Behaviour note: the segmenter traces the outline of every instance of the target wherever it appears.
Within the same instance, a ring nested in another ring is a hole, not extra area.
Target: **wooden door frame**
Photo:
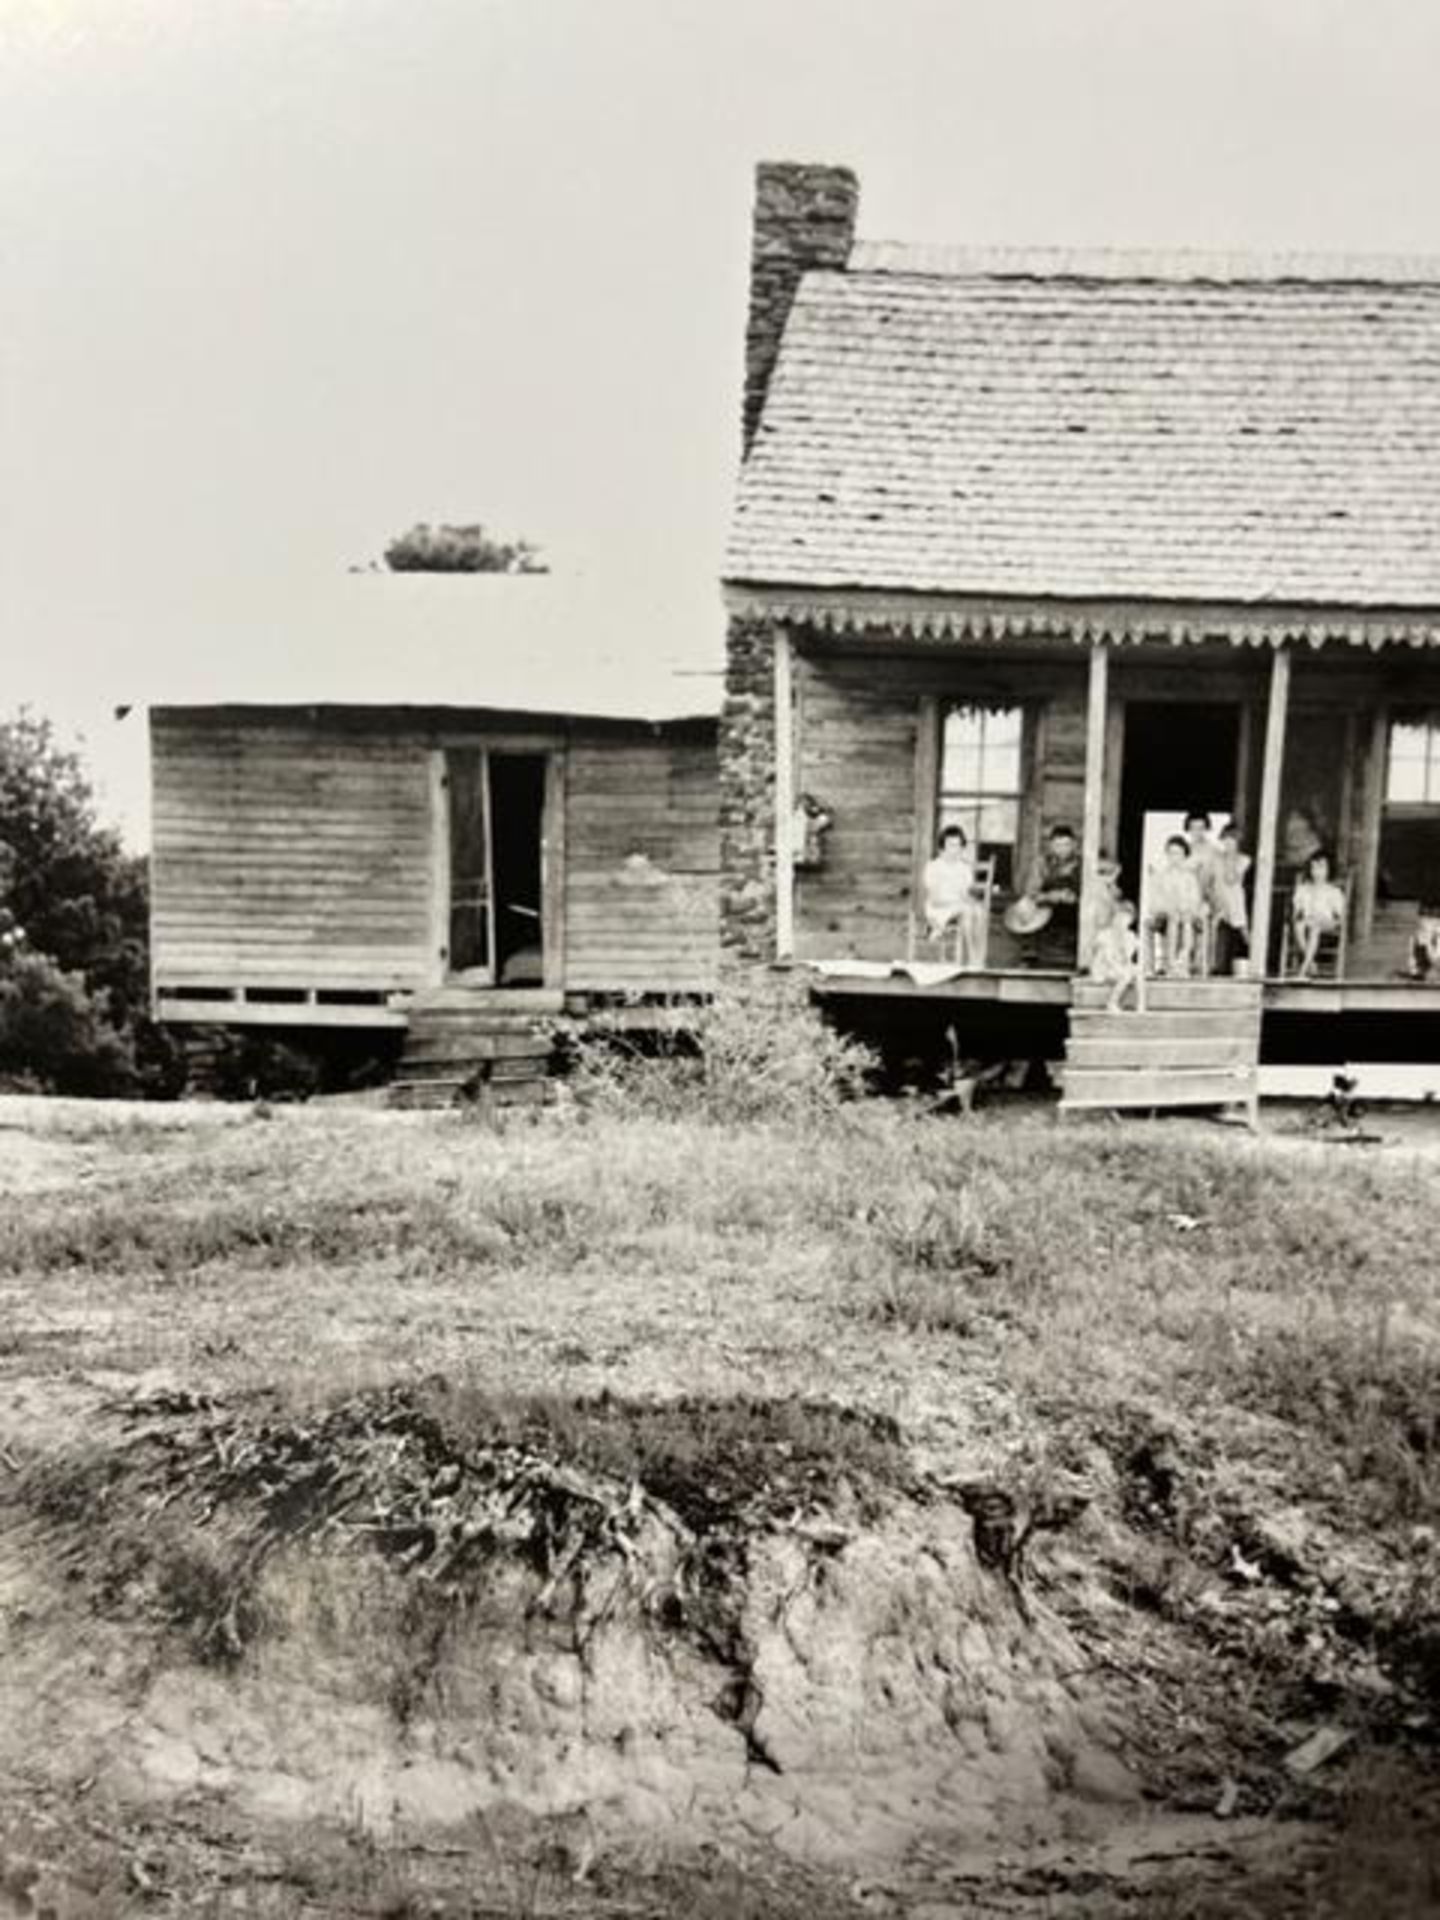
[[[1128,714],[1130,705],[1169,706],[1199,705],[1234,708],[1237,714],[1236,761],[1230,815],[1253,832],[1253,825],[1246,821],[1248,785],[1253,765],[1255,718],[1252,701],[1238,692],[1219,694],[1198,684],[1182,693],[1159,696],[1142,690],[1116,690],[1112,675],[1107,706],[1104,787],[1100,841],[1112,857],[1118,857]]]
[[[512,755],[541,757],[546,762],[540,833],[542,978],[544,989],[562,988],[565,974],[565,929],[564,925],[566,777],[564,745],[551,734],[512,733],[479,735],[459,730],[438,736],[429,754],[432,821],[431,899],[430,923],[434,984],[466,983],[451,970],[449,958],[451,879],[448,755],[456,751],[480,752],[485,766],[487,843],[493,837],[493,814],[489,782],[492,757]],[[495,903],[493,881],[493,846],[487,844],[487,865],[490,872],[489,923],[490,980],[473,982],[478,993],[496,989]]]
[[[541,832],[542,981],[545,989],[562,989],[565,981],[565,944],[566,758],[563,750],[552,743],[541,750],[546,760]]]
[[[434,986],[443,985],[448,975],[450,910],[451,906],[449,792],[446,747],[436,745],[428,753],[431,824],[430,904],[430,952]]]
[[[489,756],[492,743],[489,739],[459,738],[447,739],[435,749],[433,757],[438,769],[434,840],[434,875],[435,905],[432,917],[436,932],[437,984],[467,986],[482,992],[496,987],[495,905],[493,879],[493,824],[489,777]],[[454,894],[451,756],[462,753],[478,755],[484,804],[486,900],[486,966],[456,970],[450,951]]]

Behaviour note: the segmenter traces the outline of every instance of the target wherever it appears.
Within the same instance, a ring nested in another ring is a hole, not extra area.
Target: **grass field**
[[[810,1128],[575,1116],[499,1129],[457,1115],[403,1116],[340,1107],[125,1118],[11,1102],[0,1133],[0,1473],[24,1480],[56,1455],[94,1444],[115,1406],[137,1392],[196,1389],[230,1404],[264,1393],[268,1418],[308,1418],[343,1397],[435,1376],[516,1407],[613,1401],[663,1407],[624,1428],[624,1469],[642,1476],[681,1453],[734,1457],[755,1406],[820,1400],[896,1422],[913,1468],[942,1481],[988,1477],[1032,1501],[1052,1485],[1082,1490],[1087,1515],[1037,1563],[1037,1589],[1116,1670],[1115,1699],[1132,1717],[1132,1751],[1160,1803],[1197,1811],[1232,1777],[1255,1812],[1309,1814],[1382,1761],[1411,1780],[1440,1711],[1440,1530],[1440,1189],[1433,1156],[1403,1147],[1359,1153],[1192,1124],[1061,1124],[1038,1112],[942,1123],[874,1104]],[[1328,1882],[1308,1881],[1304,1912],[1347,1913],[1358,1861],[1398,1915],[1428,1913],[1437,1858],[1418,1829],[1376,1850],[1363,1818]],[[1333,1719],[1361,1735],[1365,1767],[1297,1785],[1278,1763],[1301,1731]],[[1162,1904],[1154,1912],[1245,1911]]]

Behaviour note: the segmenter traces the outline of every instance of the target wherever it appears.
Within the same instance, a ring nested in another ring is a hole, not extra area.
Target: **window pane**
[[[1018,707],[987,713],[986,718],[986,746],[995,747],[1012,746],[1018,749],[1021,741],[1023,725],[1023,710]]]
[[[949,792],[972,793],[979,790],[981,777],[981,751],[976,745],[958,744],[953,747],[947,747],[942,768],[942,787]]]
[[[948,753],[952,745],[978,746],[981,741],[984,716],[975,709],[959,707],[948,710],[945,717],[945,745]]]
[[[1013,846],[1018,834],[1018,803],[1012,799],[987,801],[980,810],[978,837],[983,846],[989,849],[1002,845]]]
[[[980,790],[988,794],[1017,794],[1020,786],[1020,750],[1017,744],[987,747]]]
[[[1421,802],[1427,798],[1424,760],[1398,760],[1392,759],[1386,797],[1393,802]]]
[[[1435,796],[1426,789],[1434,785],[1433,774],[1427,781],[1427,767],[1434,768],[1438,729],[1434,725],[1418,721],[1396,722],[1391,731],[1387,798],[1393,801],[1421,801]]]

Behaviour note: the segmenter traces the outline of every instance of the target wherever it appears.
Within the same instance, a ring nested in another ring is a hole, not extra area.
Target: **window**
[[[1427,713],[1397,719],[1391,728],[1386,793],[1387,804],[1440,806],[1440,713]]]
[[[958,705],[944,712],[941,745],[937,832],[952,823],[962,826],[978,855],[995,857],[997,884],[1011,885],[1019,836],[1023,774],[1024,710],[1018,707],[992,709]]]

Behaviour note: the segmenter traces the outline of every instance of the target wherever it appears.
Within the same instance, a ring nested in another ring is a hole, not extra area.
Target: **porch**
[[[1115,631],[1094,639],[1056,623],[1046,637],[977,639],[968,627],[924,637],[914,621],[842,631],[817,620],[775,630],[775,958],[811,968],[821,997],[871,996],[1055,1006],[1067,1004],[1071,977],[1084,974],[1108,865],[1123,895],[1138,903],[1156,847],[1149,830],[1175,831],[1192,810],[1236,827],[1244,854],[1250,976],[1260,983],[1266,1013],[1433,1013],[1440,1010],[1440,966],[1417,978],[1414,952],[1422,911],[1440,895],[1440,663],[1421,648],[1249,629],[1243,620],[1177,641]],[[909,965],[936,956],[919,925],[923,873],[942,827],[960,825],[987,881],[983,938],[965,971]],[[1063,953],[1012,936],[1005,911],[1027,889],[1050,836],[1067,827],[1078,851],[1078,926]],[[1293,891],[1312,852],[1324,851],[1345,898],[1342,937],[1326,941],[1313,977],[1303,977],[1293,929]]]
[[[1064,972],[1023,969],[988,969],[959,972],[945,978],[916,978],[900,960],[892,964],[837,962],[809,969],[811,992],[819,1000],[896,999],[944,1004],[992,1003],[1013,1006],[1070,1007],[1074,1002],[1074,989],[1085,977]],[[1301,1015],[1418,1014],[1440,1017],[1440,982],[1355,977],[1307,980],[1269,978],[1260,983],[1261,1011]]]

